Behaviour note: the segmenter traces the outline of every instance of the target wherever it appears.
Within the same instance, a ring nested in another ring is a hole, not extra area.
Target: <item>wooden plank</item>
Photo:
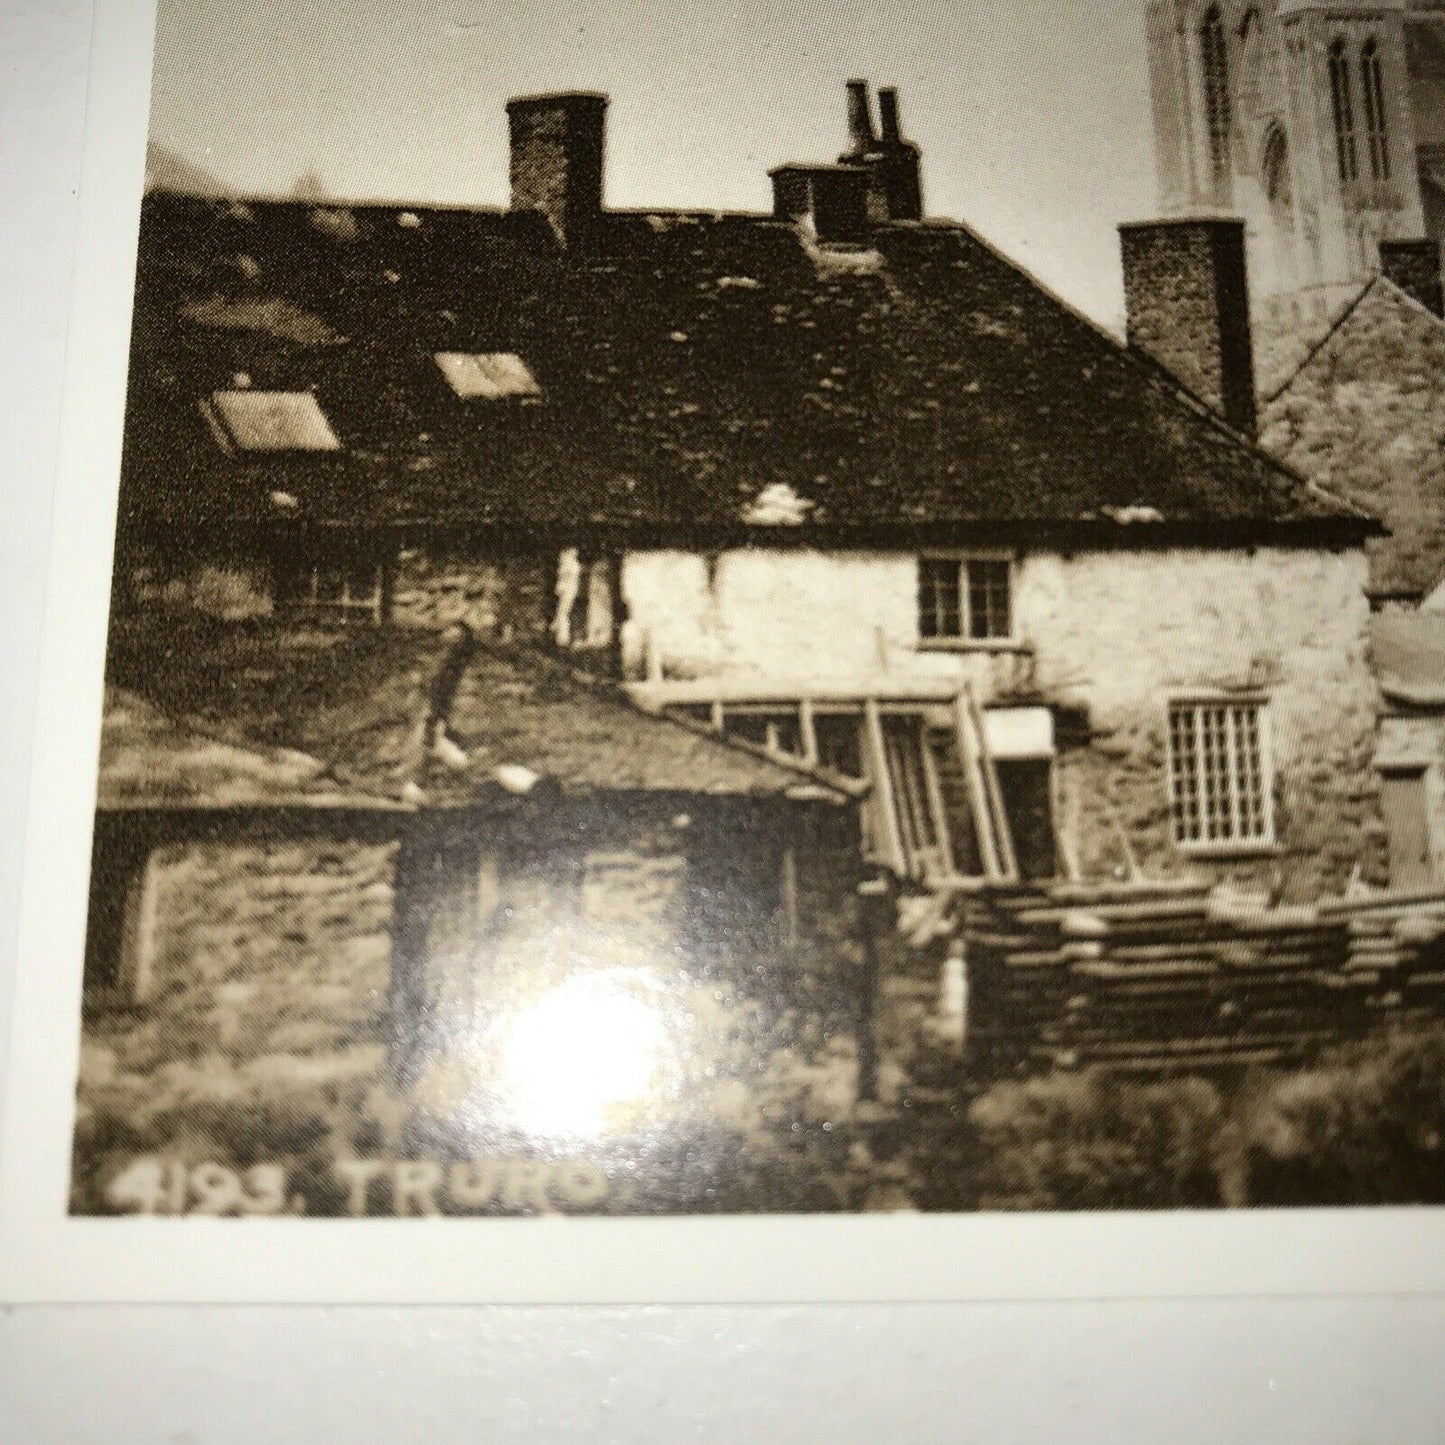
[[[1122,931],[1136,924],[1156,924],[1168,927],[1188,925],[1192,927],[1205,924],[1210,918],[1202,905],[1166,900],[1131,903],[1078,904],[1067,906],[1026,907],[1017,910],[1015,915],[1021,923],[1029,926],[1059,924],[1072,915],[1089,915],[1115,926],[1116,931]]]
[[[154,982],[153,976],[158,883],[154,851],[148,850],[143,862],[132,876],[127,886],[122,923],[121,952],[117,976],[121,989],[133,1003],[144,1002],[151,993]]]
[[[988,745],[983,716],[971,686],[965,681],[963,694],[978,744],[979,760],[984,780],[985,792],[993,822],[1001,874],[1005,879],[1016,880],[1020,876],[1010,823],[1007,815],[996,767]]]
[[[919,742],[923,775],[928,806],[933,818],[933,829],[937,842],[940,872],[943,877],[953,877],[956,868],[951,835],[937,759],[928,736],[928,730],[925,726],[920,728]]]
[[[790,844],[783,849],[782,858],[781,894],[784,930],[784,941],[787,947],[796,947],[800,941],[798,868],[795,849]]]
[[[1056,765],[1052,770],[1053,776],[1052,786],[1056,805],[1059,792],[1063,793],[1062,815],[1056,837],[1057,852],[1066,885],[1076,885],[1082,877],[1083,870],[1079,859],[1078,836],[1080,827],[1079,808],[1080,788],[1076,781],[1065,786],[1059,769]]]
[[[1048,896],[1062,903],[1087,906],[1109,903],[1125,903],[1174,899],[1196,899],[1203,907],[1212,891],[1211,885],[1192,879],[1182,880],[1141,880],[1130,882],[1051,883],[1045,886]]]
[[[1199,980],[1212,978],[1215,972],[1212,966],[1206,962],[1178,959],[1129,962],[1118,962],[1107,960],[1078,962],[1073,971],[1083,977],[1104,981],[1112,981],[1180,979]],[[1188,996],[1194,998],[1197,991],[1190,989]]]
[[[813,704],[811,698],[802,698],[799,703],[799,726],[804,762],[810,767],[818,767],[819,755]]]
[[[625,691],[648,708],[710,704],[718,695],[728,707],[754,706],[761,707],[796,705],[799,694],[798,685],[782,677],[776,680],[734,680],[726,678],[664,679],[660,675],[626,684]],[[896,685],[890,686],[880,677],[878,686],[866,689],[846,683],[834,685],[824,681],[810,681],[808,691],[816,707],[858,712],[869,696],[875,697],[885,710],[895,707],[913,714],[922,705],[950,706],[957,695],[957,680],[950,678],[898,678]]]
[[[983,740],[976,735],[973,717],[968,705],[969,693],[960,693],[955,702],[955,724],[968,801],[985,876],[991,880],[1016,878],[1016,874],[1006,876],[995,833],[993,815],[980,754]]]
[[[909,876],[909,862],[904,848],[883,735],[879,705],[876,698],[868,698],[864,704],[865,732],[874,784],[874,793],[891,867],[901,877]]]
[[[1213,951],[1211,945],[1181,940],[1161,943],[1119,944],[1110,940],[1107,949],[1107,957],[1118,962],[1168,962],[1176,960],[1185,955],[1213,958]]]
[[[1390,909],[1424,909],[1445,915],[1445,894],[1437,888],[1428,891],[1383,893],[1355,898],[1335,900],[1319,904],[1321,916],[1346,916],[1372,913]]]

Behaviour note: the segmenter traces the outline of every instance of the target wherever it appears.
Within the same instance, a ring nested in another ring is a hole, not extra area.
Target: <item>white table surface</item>
[[[30,1307],[0,1311],[0,1437],[24,1445],[154,1441],[174,1445],[307,1441],[461,1441],[612,1439],[631,1441],[1089,1441],[1285,1445],[1437,1445],[1445,1436],[1445,1382],[1440,1367],[1445,1301],[1372,1299],[730,1309],[276,1309],[200,1307]],[[13,964],[13,932],[23,807],[85,94],[89,0],[0,0],[0,490],[0,1052]]]

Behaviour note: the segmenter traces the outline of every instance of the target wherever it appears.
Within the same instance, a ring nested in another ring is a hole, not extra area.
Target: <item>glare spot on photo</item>
[[[668,1023],[657,997],[656,983],[642,970],[618,970],[571,978],[516,1013],[504,1027],[500,1052],[502,1093],[509,1122],[530,1136],[552,1139],[595,1139],[642,1113],[659,1095],[659,1080],[673,1048]]]

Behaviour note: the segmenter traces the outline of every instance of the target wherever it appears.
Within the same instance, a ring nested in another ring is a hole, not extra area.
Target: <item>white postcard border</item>
[[[624,1303],[1036,1299],[1357,1293],[1414,1294],[1445,1291],[1445,1211],[1424,1208],[1159,1214],[459,1220],[259,1220],[73,1219],[66,1212],[79,1033],[78,1016],[105,639],[154,23],[151,0],[96,0],[79,234],[35,737],[9,1074],[0,1139],[0,1302]]]

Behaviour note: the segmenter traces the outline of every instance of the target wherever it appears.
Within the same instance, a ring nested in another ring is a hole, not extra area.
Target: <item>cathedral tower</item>
[[[1161,209],[1167,215],[1235,214],[1245,219],[1252,290],[1259,306],[1306,316],[1326,312],[1379,267],[1378,248],[1381,239],[1439,238],[1445,230],[1445,0],[1375,0],[1372,4],[1335,0],[1147,0],[1148,41]]]

